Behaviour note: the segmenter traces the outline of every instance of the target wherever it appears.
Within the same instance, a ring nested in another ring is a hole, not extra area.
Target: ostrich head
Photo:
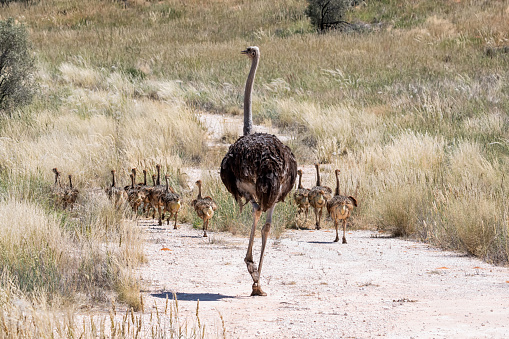
[[[249,46],[251,47],[247,47],[247,49],[243,51],[241,51],[241,53],[246,55],[252,59],[253,59],[260,56],[260,52],[258,47],[256,46]]]

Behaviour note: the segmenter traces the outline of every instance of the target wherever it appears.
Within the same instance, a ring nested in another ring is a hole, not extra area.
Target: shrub
[[[345,14],[352,4],[352,0],[308,0],[308,6],[306,10],[306,15],[311,19],[311,24],[321,32],[331,29],[333,29],[349,24],[343,20]]]
[[[15,22],[11,17],[4,21],[0,21],[0,112],[9,114],[12,109],[17,106],[26,104],[30,102],[33,96],[34,90],[34,70],[35,72],[34,60],[30,53],[30,45],[28,41],[27,32],[24,26]]]

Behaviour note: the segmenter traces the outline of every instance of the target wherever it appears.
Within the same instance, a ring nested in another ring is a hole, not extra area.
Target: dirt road
[[[180,320],[197,321],[195,317],[198,299],[200,322],[205,325],[206,337],[223,337],[222,315],[227,338],[505,338],[509,337],[509,269],[489,265],[478,260],[455,253],[441,251],[423,244],[390,238],[382,238],[369,231],[357,231],[347,234],[348,244],[333,243],[334,233],[329,229],[317,231],[305,230],[284,232],[280,239],[270,239],[264,260],[262,287],[269,295],[265,297],[250,297],[252,280],[243,261],[247,246],[247,238],[235,237],[225,233],[210,233],[208,238],[203,238],[201,231],[185,225],[177,230],[146,221],[139,224],[145,228],[147,237],[146,254],[150,261],[139,270],[147,289],[144,293],[145,305],[158,305],[159,309],[164,307],[166,295],[178,295]],[[255,243],[255,255],[257,259],[261,241],[258,236]]]
[[[202,238],[202,232],[184,224],[177,230],[158,226],[152,221],[139,221],[146,232],[147,242],[145,249],[148,263],[139,270],[145,286],[144,299],[148,308],[156,304],[159,310],[165,305],[167,296],[177,295],[180,321],[196,322],[197,301],[199,300],[199,319],[205,326],[206,337],[223,337],[224,328],[229,338],[509,338],[509,268],[496,267],[460,254],[442,251],[423,244],[390,238],[383,238],[370,231],[357,231],[347,234],[348,244],[333,243],[335,235],[332,229],[287,231],[278,239],[270,239],[264,259],[261,286],[269,295],[265,297],[250,297],[252,281],[244,262],[248,241],[247,237],[235,237],[226,233],[210,233],[208,238]],[[227,118],[203,113],[200,117],[210,133],[210,143],[214,146],[228,125],[243,126],[239,117]],[[308,165],[304,170],[304,187],[313,187],[315,179],[314,166]],[[190,186],[201,175],[199,171],[188,171]],[[255,259],[257,261],[261,244],[259,230],[255,245]],[[255,126],[256,131],[265,131],[263,126]]]

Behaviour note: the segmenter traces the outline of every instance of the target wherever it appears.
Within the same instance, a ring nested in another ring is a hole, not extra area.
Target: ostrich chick
[[[127,195],[126,191],[122,188],[116,186],[116,182],[115,175],[116,171],[113,169],[112,171],[111,169],[112,178],[112,182],[111,186],[106,189],[106,192],[109,198],[114,204],[117,208],[123,204],[127,199]]]
[[[55,205],[58,205],[63,204],[64,200],[64,196],[65,192],[63,188],[62,187],[60,180],[60,173],[57,168],[53,168],[52,170],[55,175],[55,180],[54,184],[52,188],[52,195],[54,199],[55,203]]]
[[[303,172],[299,169],[297,173],[299,177],[298,187],[296,191],[294,193],[294,198],[295,202],[299,209],[298,211],[299,215],[304,211],[305,213],[305,221],[307,221],[309,205],[309,201],[308,197],[310,190],[302,186],[302,176]]]
[[[323,208],[326,207],[327,200],[331,198],[332,193],[332,189],[326,186],[322,186],[321,183],[319,168],[319,164],[315,162],[316,173],[317,171],[317,177],[316,186],[311,189],[308,196],[309,202],[313,208],[315,213],[316,229],[319,230],[322,216]]]
[[[340,170],[337,169],[335,172],[337,185],[336,184],[335,196],[330,199],[327,203],[327,209],[330,216],[333,219],[336,230],[336,237],[334,241],[338,243],[339,239],[338,231],[339,221],[342,220],[343,226],[343,236],[342,243],[345,244],[347,243],[346,236],[346,220],[349,218],[350,214],[354,207],[357,207],[357,202],[355,198],[351,196],[346,196],[340,195],[339,184],[339,174]]]
[[[207,237],[207,232],[209,220],[214,216],[214,212],[217,208],[216,204],[210,196],[202,197],[201,192],[201,188],[202,184],[201,180],[197,180],[196,184],[199,190],[197,198],[193,200],[191,204],[195,210],[197,214],[203,221],[203,225],[204,237]]]
[[[175,220],[174,229],[177,229],[177,220],[178,212],[181,206],[180,197],[169,185],[169,176],[167,175],[165,176],[166,184],[166,188],[164,194],[161,195],[161,205],[164,210],[163,214],[167,212],[171,215],[167,218],[167,222],[168,226],[171,217],[175,216]],[[162,225],[162,219],[161,213],[159,213],[160,217],[160,225]]]
[[[64,204],[64,209],[68,206],[70,206],[71,211],[72,210],[76,201],[78,197],[79,192],[77,189],[73,187],[72,180],[72,175],[68,175],[69,181],[69,187],[66,188],[64,194],[64,198],[63,202]]]

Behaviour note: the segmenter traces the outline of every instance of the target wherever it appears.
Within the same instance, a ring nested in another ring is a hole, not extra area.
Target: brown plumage
[[[163,210],[163,214],[167,212],[170,214],[167,219],[167,223],[168,225],[171,217],[175,216],[175,220],[174,229],[177,229],[177,218],[180,207],[181,206],[180,197],[169,185],[169,177],[167,174],[165,177],[166,183],[165,192],[161,196],[161,203]],[[162,224],[162,218],[160,213],[160,224]]]
[[[63,188],[60,181],[60,173],[57,168],[53,168],[52,170],[55,175],[55,179],[54,184],[52,188],[52,196],[54,200],[54,202],[56,206],[63,205],[64,199],[65,190]]]
[[[339,182],[339,172],[338,168],[335,172],[336,178],[336,185],[335,196],[330,199],[327,203],[327,209],[330,216],[333,219],[336,230],[336,237],[334,242],[338,242],[339,238],[338,231],[339,221],[342,220],[343,226],[343,236],[342,243],[347,243],[346,238],[346,222],[350,215],[350,213],[354,207],[357,207],[357,203],[356,199],[352,196],[346,196],[340,195]]]
[[[138,183],[138,185],[142,198],[142,213],[146,213],[147,218],[148,217],[150,210],[151,205],[150,198],[150,193],[153,188],[153,187],[148,185],[147,182],[147,171],[145,168],[143,171],[144,176],[144,180],[143,183]]]
[[[214,216],[214,212],[217,208],[217,205],[210,196],[202,197],[201,192],[202,188],[202,184],[201,180],[197,180],[196,184],[199,190],[197,198],[192,201],[191,204],[195,210],[197,214],[203,221],[203,225],[204,237],[207,237],[207,232],[209,220]]]
[[[71,210],[72,210],[77,200],[79,192],[76,188],[73,187],[72,180],[72,175],[68,174],[69,182],[69,186],[65,188],[64,189],[63,208],[66,209],[69,205]]]
[[[306,222],[308,216],[309,202],[308,196],[310,191],[310,189],[304,188],[302,185],[302,176],[303,172],[299,169],[297,172],[299,177],[298,186],[294,193],[294,199],[296,204],[299,209],[298,213],[301,214],[304,210],[305,214],[305,220]]]
[[[276,136],[263,133],[251,134],[252,128],[251,93],[260,56],[258,47],[252,46],[241,52],[250,58],[252,62],[248,78],[246,82],[244,101],[244,135],[231,145],[221,164],[220,174],[222,182],[242,208],[242,197],[246,202],[252,202],[254,222],[252,227],[245,262],[254,282],[252,288],[252,295],[266,295],[261,289],[259,284],[264,252],[271,225],[273,211],[276,203],[284,200],[287,195],[292,189],[295,182],[297,171],[297,164],[294,156],[290,149],[281,142]],[[258,268],[253,260],[252,249],[256,227],[261,214],[266,211],[266,222],[262,229],[262,246]]]
[[[332,189],[326,186],[322,186],[321,183],[319,168],[319,164],[315,162],[316,173],[317,171],[317,177],[316,186],[311,189],[308,196],[309,202],[312,207],[313,207],[315,215],[316,229],[319,230],[322,216],[323,209],[326,205],[328,200],[332,197]]]
[[[136,170],[134,167],[130,176],[131,181],[131,185],[124,188],[127,193],[128,197],[128,201],[134,213],[137,213],[139,207],[142,203],[144,199],[144,194],[145,193],[141,192],[139,185],[135,185],[136,179]]]
[[[112,182],[111,186],[106,189],[106,192],[110,200],[114,203],[115,207],[120,207],[126,200],[127,202],[127,195],[126,191],[122,188],[118,187],[116,187],[116,183],[115,176],[116,171],[113,169],[112,171],[111,169],[112,178]]]
[[[165,186],[157,185],[156,174],[152,175],[153,185],[150,190],[146,190],[150,207],[147,212],[147,216],[151,209],[153,209],[153,218],[155,218],[155,213],[157,209],[159,216],[159,225],[162,225],[161,210],[163,208],[163,204],[161,198],[165,191]]]

